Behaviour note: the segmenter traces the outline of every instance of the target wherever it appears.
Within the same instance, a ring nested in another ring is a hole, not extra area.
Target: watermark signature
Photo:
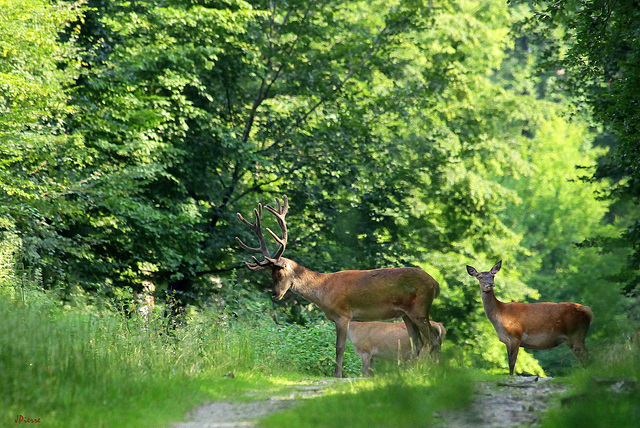
[[[17,415],[15,422],[16,424],[27,423],[40,423],[40,418],[29,418],[25,417],[22,415]]]

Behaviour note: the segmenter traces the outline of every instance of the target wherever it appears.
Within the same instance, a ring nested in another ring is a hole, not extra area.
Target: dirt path
[[[302,399],[310,398],[322,394],[323,390],[341,381],[347,381],[351,379],[328,379],[314,382],[310,385],[300,385],[292,386],[283,392],[266,399],[242,402],[215,402],[204,404],[186,416],[188,421],[174,424],[171,428],[221,428],[254,427],[260,418],[269,414],[289,408]]]
[[[476,384],[474,395],[471,405],[463,411],[445,412],[437,415],[438,421],[438,426],[449,428],[467,428],[478,427],[489,428],[535,426],[540,422],[540,418],[549,408],[559,402],[559,395],[567,390],[563,384],[553,382],[551,378],[540,378],[533,376],[531,377],[515,377],[496,382],[480,382]]]
[[[554,382],[549,378],[527,377],[516,377],[495,382],[477,382],[471,406],[463,411],[445,412],[436,415],[438,428],[471,428],[475,427],[490,428],[534,426],[540,421],[540,416],[551,406],[559,401],[559,395],[566,390],[564,385]],[[292,386],[286,391],[267,399],[243,402],[213,402],[200,406],[187,416],[187,422],[174,424],[171,428],[219,428],[254,427],[261,417],[293,406],[301,399],[310,398],[322,394],[323,390],[340,381],[349,381],[349,379],[327,379],[305,386]]]

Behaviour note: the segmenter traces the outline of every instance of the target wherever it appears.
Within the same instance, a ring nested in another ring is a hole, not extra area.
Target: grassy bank
[[[5,287],[0,294],[0,397],[0,425],[6,426],[21,415],[24,419],[40,420],[40,426],[65,427],[112,427],[121,426],[154,427],[181,420],[186,412],[202,401],[220,399],[240,399],[245,392],[271,391],[313,374],[314,369],[295,371],[308,363],[303,360],[285,365],[279,363],[285,354],[296,354],[286,346],[295,346],[295,335],[285,329],[278,331],[282,339],[267,347],[273,332],[246,324],[231,325],[218,314],[202,312],[193,313],[178,329],[167,329],[167,321],[160,315],[143,316],[139,314],[128,315],[93,306],[64,307],[56,296],[33,290],[17,296]],[[234,372],[233,378],[225,375]]]
[[[172,338],[162,338],[152,329],[130,328],[129,322],[108,311],[86,312],[79,310],[66,310],[43,294],[39,299],[31,295],[24,301],[0,295],[0,315],[3,321],[0,325],[0,379],[1,403],[0,420],[5,426],[19,415],[40,421],[43,426],[147,426],[156,426],[167,420],[178,418],[189,408],[206,397],[204,383],[216,378],[225,365],[224,361],[207,359],[201,362],[187,356],[186,350],[169,343]],[[211,366],[205,370],[200,367],[207,363]]]

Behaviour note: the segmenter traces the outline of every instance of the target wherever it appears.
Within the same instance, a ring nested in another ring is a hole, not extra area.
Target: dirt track
[[[290,387],[284,394],[275,395],[267,399],[243,402],[214,402],[205,404],[197,408],[188,415],[185,422],[174,424],[171,428],[219,428],[252,427],[256,426],[257,420],[266,415],[291,407],[300,400],[312,397],[321,394],[324,389],[342,380],[346,381],[349,379],[328,379],[315,382],[311,385]]]
[[[471,405],[463,411],[448,412],[437,415],[440,427],[455,428],[479,427],[488,428],[534,426],[540,422],[540,416],[551,406],[559,401],[559,395],[567,390],[563,384],[553,382],[551,378],[540,378],[533,376],[531,377],[515,377],[496,382],[480,382],[476,384],[474,395]]]
[[[437,413],[437,426],[445,428],[481,427],[486,428],[534,426],[540,421],[540,417],[548,408],[559,400],[558,396],[565,391],[564,385],[554,382],[549,378],[527,377],[515,377],[495,382],[476,382],[475,393],[471,405],[463,411]],[[172,428],[218,428],[253,427],[261,417],[290,407],[296,404],[299,400],[321,394],[324,389],[334,384],[337,379],[330,379],[307,386],[295,386],[284,394],[270,397],[269,399],[244,402],[212,402],[199,407],[187,416],[187,422],[174,424]]]

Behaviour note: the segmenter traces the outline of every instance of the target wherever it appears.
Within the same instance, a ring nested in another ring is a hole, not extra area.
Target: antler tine
[[[243,261],[243,262],[250,270],[255,271],[260,270],[266,267],[273,263],[273,259],[267,258],[267,257],[261,262],[254,256],[252,256],[254,263],[246,262],[248,261]]]
[[[235,238],[238,243],[240,247],[246,251],[251,252],[261,252],[261,249],[259,248],[251,247],[245,244],[237,237],[235,237]]]
[[[252,223],[248,221],[243,217],[241,213],[237,213],[238,218],[248,227],[252,230],[257,233],[259,230],[260,232],[261,224],[262,210],[263,208],[261,203],[259,203],[257,209],[254,208],[254,215],[256,219],[255,223]]]
[[[279,259],[285,251],[288,238],[288,233],[285,218],[289,208],[288,197],[284,194],[282,203],[279,198],[276,197],[276,202],[278,207],[277,210],[270,206],[269,204],[264,207],[275,216],[277,220],[278,224],[281,229],[283,234],[282,238],[278,237],[271,229],[267,228],[267,230],[272,236],[280,246],[274,255],[274,259]]]
[[[261,265],[258,263],[250,263],[246,261],[243,261],[243,262],[249,270],[254,271],[260,270],[266,267],[267,266]]]
[[[240,220],[257,235],[260,245],[259,247],[250,247],[237,237],[236,240],[242,249],[250,252],[261,253],[266,259],[271,257],[268,249],[267,249],[265,240],[261,230],[261,219],[263,206],[259,203],[257,209],[254,209],[255,223],[248,222],[239,212],[237,215]],[[259,262],[253,257],[256,263],[252,264],[245,262],[250,269],[255,270],[265,267],[266,263]]]

